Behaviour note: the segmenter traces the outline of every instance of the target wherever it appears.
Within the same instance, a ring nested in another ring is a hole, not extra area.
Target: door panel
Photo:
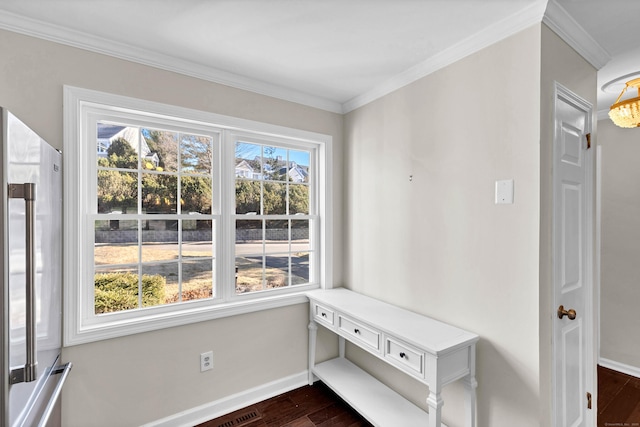
[[[554,306],[558,311],[553,323],[554,371],[554,417],[555,427],[583,427],[592,425],[594,416],[587,408],[586,391],[592,391],[593,382],[587,362],[591,359],[592,310],[589,305],[592,279],[589,247],[592,243],[590,205],[592,187],[591,152],[587,149],[586,134],[590,132],[591,106],[566,90],[556,95],[553,184],[554,188],[554,235],[553,239],[554,267]],[[560,305],[566,311],[560,312]]]
[[[562,381],[563,385],[563,389],[567,391],[563,396],[563,403],[562,412],[564,413],[562,426],[579,426],[586,425],[583,423],[584,403],[582,396],[586,393],[584,390],[584,384],[582,372],[584,373],[583,352],[574,350],[582,347],[582,338],[583,334],[582,319],[578,319],[569,326],[563,328],[562,335],[562,363],[564,367]]]
[[[563,259],[561,264],[562,270],[562,293],[568,293],[581,286],[582,261],[581,256],[580,209],[582,204],[581,185],[570,183],[563,183],[563,187],[562,196],[564,205],[563,214],[563,246],[562,251]]]

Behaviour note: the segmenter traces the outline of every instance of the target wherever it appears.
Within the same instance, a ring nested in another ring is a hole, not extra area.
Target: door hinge
[[[587,150],[591,148],[591,134],[589,133],[586,134]]]
[[[592,409],[592,396],[590,392],[588,392],[586,393],[587,401],[587,409]]]

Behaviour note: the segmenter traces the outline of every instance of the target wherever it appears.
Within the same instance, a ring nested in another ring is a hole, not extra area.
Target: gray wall
[[[538,273],[539,243],[540,25],[536,25],[346,115],[347,175],[347,283],[349,288],[475,332],[481,336],[477,351],[478,387],[478,426],[540,426]],[[425,409],[426,389],[353,348],[348,355]],[[464,397],[460,383],[444,388],[443,422],[452,427],[462,426]],[[495,180],[515,179],[515,205],[494,205]]]
[[[640,328],[640,251],[640,168],[638,162],[640,158],[640,129],[624,129],[616,126],[607,118],[598,122],[599,130],[598,141],[602,148],[601,177],[601,306],[600,354],[602,358],[640,370],[640,340],[637,335]]]

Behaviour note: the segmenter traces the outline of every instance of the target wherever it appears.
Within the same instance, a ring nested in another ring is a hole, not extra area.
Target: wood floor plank
[[[300,418],[284,425],[284,426],[281,427],[315,427],[315,425],[307,416]]]
[[[200,424],[195,427],[371,427],[371,425],[324,384],[318,382],[311,386],[305,386],[255,404],[218,418]],[[246,418],[253,413],[257,415],[254,419]]]
[[[606,427],[615,425],[640,427],[640,379],[599,366],[598,369],[598,408],[598,427]]]

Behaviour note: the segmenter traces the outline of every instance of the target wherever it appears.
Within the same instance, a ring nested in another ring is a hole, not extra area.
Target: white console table
[[[441,394],[442,387],[461,378],[466,391],[465,408],[467,427],[474,427],[476,410],[475,345],[479,338],[477,335],[435,320],[342,288],[312,291],[307,294],[310,301],[309,346],[309,385],[316,377],[320,379],[373,424],[380,427],[417,426],[441,427],[441,408],[444,404]],[[345,339],[429,386],[429,394],[427,401],[429,413],[414,405],[345,358]],[[317,324],[326,328],[339,335],[339,357],[315,365]]]

